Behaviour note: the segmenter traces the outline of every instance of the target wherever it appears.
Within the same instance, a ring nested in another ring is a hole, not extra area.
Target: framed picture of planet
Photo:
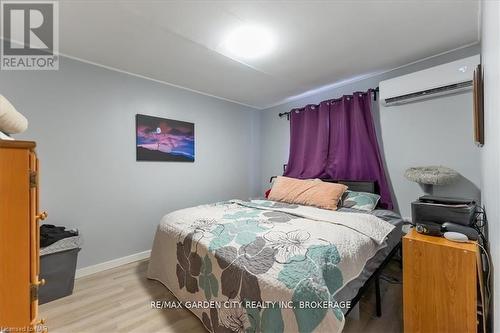
[[[136,116],[136,157],[137,161],[165,161],[194,162],[195,158],[195,142],[194,123],[193,123],[138,114]]]

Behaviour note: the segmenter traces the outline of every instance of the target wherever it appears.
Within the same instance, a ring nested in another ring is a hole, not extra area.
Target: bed
[[[175,211],[162,218],[155,236],[148,273],[148,278],[160,281],[177,297],[180,302],[200,319],[209,332],[341,332],[345,322],[345,316],[359,299],[369,281],[374,279],[377,287],[380,271],[400,245],[402,219],[394,212],[378,209],[368,213],[342,208],[335,212],[307,206],[294,205],[265,200],[248,201],[232,200]],[[353,190],[376,192],[375,184],[368,182],[342,182]],[[379,292],[376,311],[380,311]]]

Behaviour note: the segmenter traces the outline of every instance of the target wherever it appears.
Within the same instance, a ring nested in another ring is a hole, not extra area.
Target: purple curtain
[[[307,105],[305,108],[292,110],[290,114],[290,128],[291,132],[289,160],[284,175],[290,177],[302,179],[317,178],[324,178],[329,146],[329,139],[328,135],[329,123],[329,115],[328,110],[321,109],[321,106],[313,105]]]
[[[365,93],[358,93],[335,100],[322,101],[318,106],[309,105],[304,109],[292,110],[290,119],[291,133],[290,155],[288,164],[284,175],[296,178],[329,178],[339,180],[353,180],[376,181],[381,195],[380,206],[389,209],[393,208],[392,200],[379,149],[371,109],[371,90]]]

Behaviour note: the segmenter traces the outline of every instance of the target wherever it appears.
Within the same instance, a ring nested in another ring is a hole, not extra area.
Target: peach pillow
[[[348,187],[341,184],[324,182],[318,179],[310,180],[301,180],[293,178],[278,176],[271,189],[268,199],[270,200],[296,204],[312,206],[325,209],[336,210],[338,202]]]

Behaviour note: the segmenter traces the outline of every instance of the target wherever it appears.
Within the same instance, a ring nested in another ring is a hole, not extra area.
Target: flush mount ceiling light
[[[275,42],[272,33],[267,29],[263,27],[254,25],[246,25],[238,28],[228,34],[223,41],[222,46],[222,50],[230,56],[243,59],[253,59],[261,57],[270,53],[274,47]]]

